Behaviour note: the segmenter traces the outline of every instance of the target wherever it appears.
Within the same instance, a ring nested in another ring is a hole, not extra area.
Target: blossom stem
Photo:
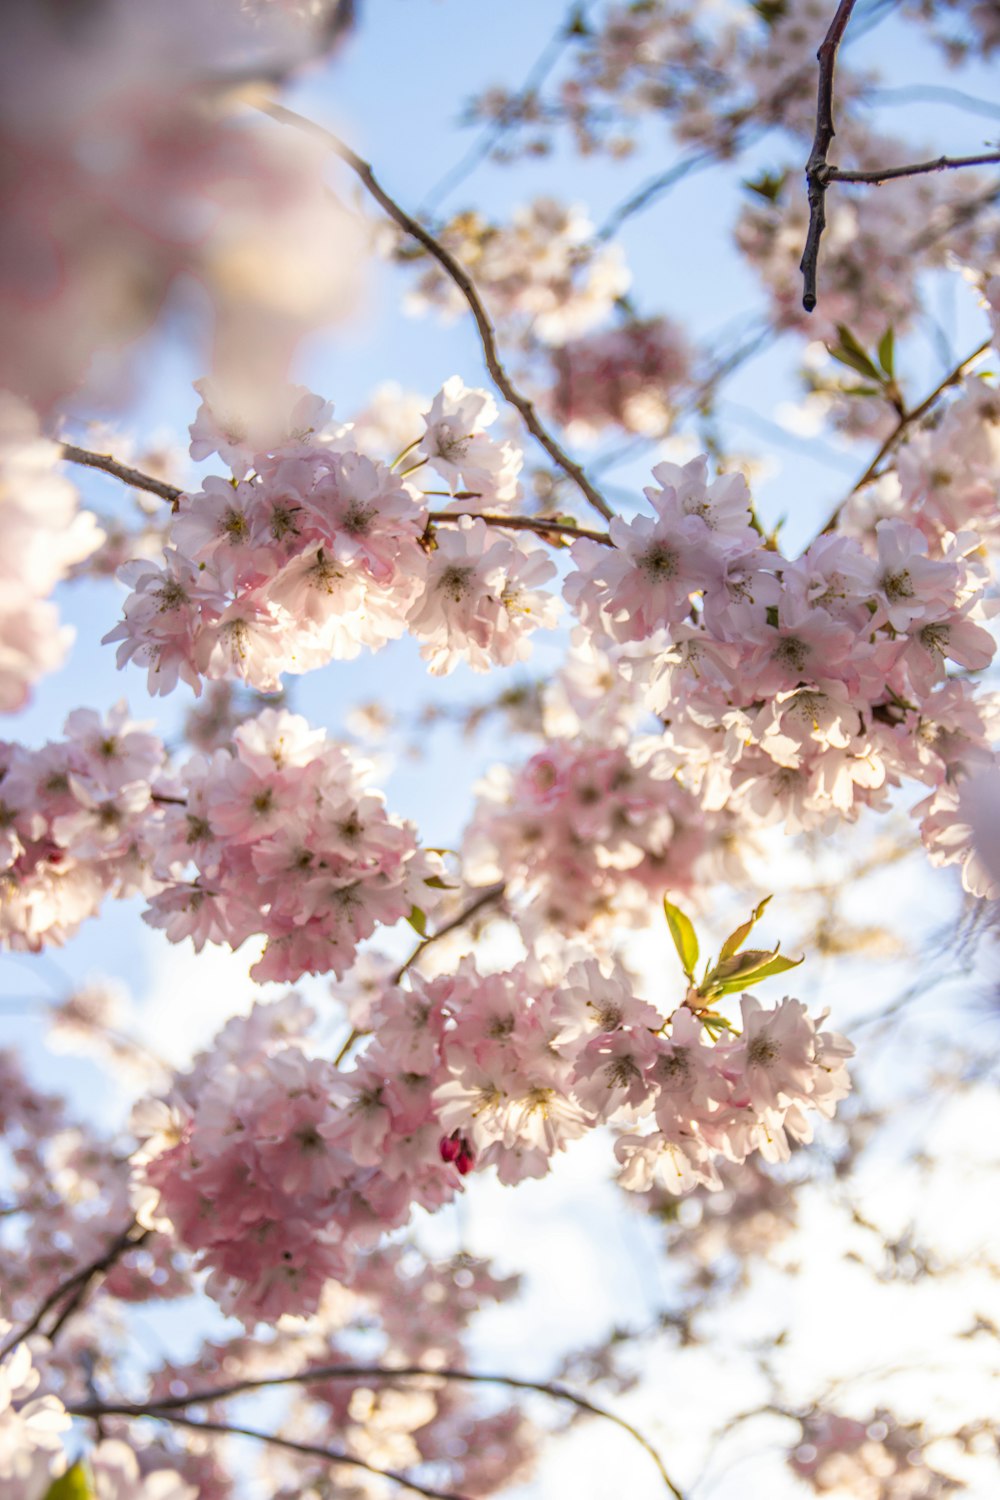
[[[260,105],[264,112],[277,121],[303,130],[324,142],[359,178],[369,193],[388,216],[435,259],[465,298],[477,326],[489,375],[506,401],[518,411],[528,429],[556,464],[576,485],[589,503],[606,520],[611,520],[613,512],[580,465],[572,460],[540,420],[532,402],[516,388],[501,359],[494,328],[470,275],[450,251],[391,197],[377,180],[371,166],[334,133],[301,115],[276,103]]]
[[[390,468],[394,470],[410,452],[420,444],[421,438],[418,436],[402,449],[392,462]]]
[[[576,539],[581,538],[592,540],[606,546],[614,545],[608,533],[580,527],[573,523],[551,520],[541,517],[525,517],[501,515],[490,513],[472,513],[431,512],[427,520],[434,525],[456,524],[460,521],[462,514],[469,515],[471,519],[479,519],[492,526],[502,529],[532,531],[544,539],[549,535],[565,536]]]

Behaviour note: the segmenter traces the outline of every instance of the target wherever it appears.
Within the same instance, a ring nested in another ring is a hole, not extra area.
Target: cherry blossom
[[[0,711],[8,713],[21,709],[28,700],[34,681],[61,665],[74,632],[59,624],[58,610],[48,599],[55,585],[98,549],[104,538],[93,515],[79,509],[76,489],[57,467],[60,456],[57,446],[42,437],[32,410],[11,395],[0,393],[0,525],[4,539],[0,569]]]

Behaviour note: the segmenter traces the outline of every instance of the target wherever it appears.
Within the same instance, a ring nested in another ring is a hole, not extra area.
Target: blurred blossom
[[[44,411],[81,386],[89,398],[107,402],[125,394],[125,350],[154,324],[179,278],[201,285],[211,302],[216,371],[245,382],[268,383],[282,371],[301,335],[342,311],[356,295],[355,278],[346,271],[359,260],[349,220],[324,189],[320,149],[289,132],[235,117],[238,100],[225,79],[242,83],[301,57],[305,39],[288,26],[284,7],[268,5],[252,25],[236,0],[183,0],[165,7],[152,0],[102,0],[66,9],[17,0],[5,9],[5,45],[0,68],[0,172],[6,207],[0,262],[0,305],[6,332],[0,363],[0,384],[14,388]]]

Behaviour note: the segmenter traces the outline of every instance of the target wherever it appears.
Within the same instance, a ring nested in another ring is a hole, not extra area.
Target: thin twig
[[[676,184],[691,174],[718,163],[720,153],[714,148],[695,151],[675,162],[668,168],[648,180],[613,208],[602,223],[595,236],[596,242],[605,242],[612,238],[629,218],[642,211]]]
[[[931,84],[916,84],[912,85],[876,87],[870,90],[868,96],[874,103],[903,104],[922,102],[948,104],[974,114],[991,118],[1000,118],[1000,105],[954,88]]]
[[[992,346],[992,339],[988,338],[948,372],[928,395],[915,408],[902,412],[896,424],[850,492],[838,505],[828,518],[820,534],[825,535],[834,530],[844,507],[852,496],[880,477],[882,472],[880,465],[894,448],[905,431],[926,414],[946,390],[960,382],[970,365]]]
[[[426,949],[445,936],[456,930],[469,921],[482,910],[498,901],[503,897],[506,888],[504,882],[499,882],[481,889],[476,896],[467,906],[425,938],[421,940],[393,976],[393,983],[397,985],[407,971]]]
[[[391,983],[397,985],[414,962],[433,944],[443,937],[459,928],[485,908],[502,898],[506,888],[503,881],[482,889],[470,903],[440,927],[419,942],[392,976]],[[363,1029],[353,1028],[332,1062],[335,1068],[340,1066],[356,1042],[370,1033]]]
[[[1000,152],[992,151],[976,155],[961,157],[943,156],[924,162],[870,171],[843,170],[836,166],[828,166],[825,175],[826,181],[877,185],[890,180],[952,169],[1000,163]]]
[[[835,133],[833,117],[833,92],[836,55],[857,0],[839,0],[838,8],[827,33],[817,52],[819,67],[816,130],[810,155],[806,167],[807,192],[810,214],[808,232],[800,267],[804,280],[803,306],[808,313],[814,310],[817,301],[816,288],[819,248],[826,221],[825,201],[828,173],[827,154]]]
[[[121,464],[109,454],[98,454],[67,443],[61,443],[61,456],[68,461],[101,470],[131,487],[141,489],[158,496],[171,504],[176,512],[183,492],[180,488],[150,476],[134,468]]]
[[[954,230],[961,228],[975,221],[979,214],[994,205],[1000,197],[1000,187],[995,187],[953,207],[943,223],[933,224],[912,239],[906,248],[908,254],[914,255],[919,254],[948,235]]]
[[[532,531],[544,538],[547,534],[592,540],[607,546],[614,545],[608,533],[584,528],[571,523],[536,517],[513,516],[489,513],[463,512],[430,512],[427,520],[434,525],[457,524],[464,513],[499,529]]]
[[[498,141],[521,118],[526,107],[535,97],[547,77],[574,36],[579,35],[590,0],[574,0],[526,76],[520,89],[510,97],[496,118],[488,123],[462,158],[438,179],[425,195],[417,211],[421,214],[428,214],[460,185],[490,153]]]
[[[431,1379],[476,1384],[496,1384],[544,1395],[573,1405],[583,1412],[609,1421],[629,1434],[652,1458],[667,1488],[676,1500],[684,1500],[683,1493],[671,1480],[658,1452],[636,1427],[615,1413],[556,1383],[527,1380],[501,1374],[470,1372],[451,1368],[429,1369],[418,1366],[388,1367],[361,1365],[336,1365],[316,1367],[291,1374],[248,1378],[220,1387],[195,1392],[182,1396],[170,1396],[145,1405],[138,1403],[88,1403],[71,1408],[73,1415],[85,1417],[120,1415],[129,1417],[164,1416],[182,1407],[207,1404],[255,1390],[285,1385],[306,1384],[342,1379],[391,1381],[417,1379]]]
[[[156,1408],[137,1408],[89,1403],[67,1408],[71,1415],[100,1417],[104,1415],[119,1415],[152,1418],[198,1431],[251,1438],[306,1456],[321,1458],[331,1464],[348,1466],[391,1481],[430,1500],[469,1500],[469,1497],[431,1487],[396,1470],[380,1468],[350,1454],[241,1425],[191,1418],[180,1413]]]
[[[47,1337],[53,1340],[69,1318],[81,1305],[95,1280],[109,1271],[123,1253],[141,1244],[151,1231],[146,1230],[135,1236],[136,1223],[135,1220],[117,1235],[103,1254],[71,1275],[47,1296],[27,1324],[10,1335],[0,1349],[0,1358],[33,1333],[38,1330],[46,1315],[66,1297],[71,1298],[48,1332]]]
[[[352,170],[385,213],[408,235],[422,245],[458,288],[470,308],[478,330],[487,368],[494,383],[507,402],[519,412],[525,424],[553,461],[576,485],[589,503],[606,521],[612,518],[613,512],[579,464],[572,460],[541,422],[531,401],[515,387],[501,360],[494,328],[471,277],[454,255],[387,193],[376,178],[371,167],[334,133],[303,116],[275,102],[259,106],[273,119],[301,130],[320,140]]]

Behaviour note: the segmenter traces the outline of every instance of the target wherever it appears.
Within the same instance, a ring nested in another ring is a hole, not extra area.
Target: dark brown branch
[[[68,1296],[69,1300],[45,1336],[53,1340],[73,1313],[79,1308],[96,1280],[107,1273],[125,1252],[140,1245],[149,1235],[148,1229],[135,1235],[137,1224],[133,1221],[114,1239],[103,1254],[77,1271],[53,1290],[44,1300],[27,1324],[10,1335],[0,1350],[0,1358],[38,1329],[48,1313]]]
[[[800,266],[804,281],[803,306],[808,313],[814,310],[817,300],[816,289],[819,248],[826,221],[825,199],[829,170],[827,155],[835,133],[833,117],[833,95],[836,55],[857,0],[839,0],[838,8],[827,33],[817,52],[819,64],[816,129],[813,144],[806,167],[807,192],[810,216],[806,242]]]
[[[477,326],[489,375],[506,401],[519,412],[525,424],[553,461],[576,485],[589,503],[606,520],[611,520],[613,512],[579,464],[570,458],[541,422],[531,401],[516,388],[502,362],[491,320],[469,274],[457,259],[420,223],[409,214],[382,188],[371,167],[334,133],[282,105],[270,103],[260,107],[273,119],[307,132],[321,141],[351,169],[383,210],[403,231],[420,244],[442,268],[465,298]]]
[[[500,1374],[471,1372],[454,1369],[426,1369],[419,1366],[385,1367],[362,1365],[335,1365],[316,1367],[291,1374],[251,1378],[181,1396],[170,1396],[146,1405],[139,1403],[87,1403],[70,1409],[75,1416],[88,1417],[115,1415],[160,1417],[187,1406],[207,1404],[251,1391],[285,1385],[308,1384],[340,1379],[397,1381],[415,1379],[452,1381],[473,1384],[496,1384],[544,1395],[573,1405],[582,1412],[609,1421],[629,1434],[652,1458],[667,1488],[676,1500],[684,1500],[681,1490],[672,1482],[657,1451],[641,1432],[623,1418],[556,1383],[532,1381]]]
[[[830,515],[820,534],[828,534],[834,530],[844,507],[852,496],[880,477],[883,471],[880,467],[884,459],[891,453],[906,430],[926,415],[945,391],[960,382],[970,365],[992,346],[992,339],[988,338],[948,372],[918,405],[901,413],[897,422],[849,493]]]
[[[575,539],[590,539],[608,547],[614,545],[608,533],[580,527],[575,524],[537,517],[512,516],[489,513],[474,513],[431,512],[427,518],[433,525],[457,524],[464,513],[499,529],[524,530],[536,533],[544,539],[548,533]]]
[[[191,1418],[180,1413],[154,1407],[143,1409],[90,1403],[66,1409],[73,1415],[99,1417],[106,1415],[142,1416],[164,1421],[198,1431],[251,1438],[306,1456],[320,1458],[333,1465],[348,1466],[391,1481],[429,1500],[470,1500],[452,1491],[443,1491],[423,1484],[396,1470],[379,1468],[357,1457],[318,1445],[300,1441],[241,1425]]]
[[[835,166],[828,166],[825,176],[828,183],[833,181],[877,185],[890,180],[946,170],[974,166],[1000,163],[1000,150],[964,157],[951,157],[943,156],[924,162],[870,171],[843,170]]]
[[[121,464],[110,455],[95,453],[67,443],[61,443],[62,457],[68,461],[101,470],[131,487],[141,489],[153,494],[170,503],[176,512],[183,491],[177,487],[148,475],[134,468]]]

